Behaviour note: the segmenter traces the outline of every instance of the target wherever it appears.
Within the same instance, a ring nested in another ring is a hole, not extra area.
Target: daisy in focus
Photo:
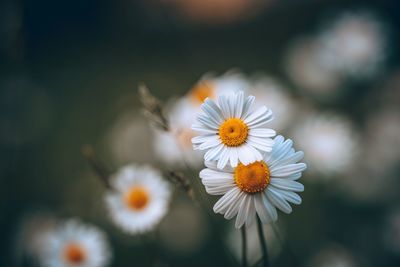
[[[244,224],[250,227],[257,215],[264,224],[276,221],[278,217],[276,208],[288,214],[292,212],[292,208],[289,203],[297,204],[301,204],[301,197],[295,192],[301,192],[305,189],[302,184],[296,181],[300,178],[302,173],[306,168],[306,164],[298,162],[302,159],[304,154],[300,151],[296,152],[292,147],[293,143],[291,140],[285,140],[282,136],[278,136],[274,139],[275,143],[270,153],[265,153],[262,159],[247,165],[239,163],[236,168],[228,166],[221,170],[217,166],[216,162],[205,161],[206,168],[200,172],[200,177],[206,189],[207,193],[214,195],[223,195],[214,206],[214,212],[224,214],[225,219],[231,219],[236,216],[235,228],[241,228]]]
[[[113,190],[108,191],[105,198],[112,220],[124,231],[131,234],[147,232],[153,229],[161,220],[168,211],[171,194],[171,189],[168,183],[164,180],[158,171],[150,167],[145,166],[141,167],[133,165],[129,165],[122,168],[113,178],[111,182]]]
[[[109,263],[111,258],[111,254],[107,239],[103,232],[96,227],[83,224],[75,220],[70,220],[63,223],[51,232],[47,236],[43,244],[43,253],[40,260],[43,267],[98,267],[107,266]]]
[[[245,98],[243,92],[239,92],[233,94],[223,95],[218,98],[218,103],[208,98],[201,106],[202,111],[197,117],[197,121],[192,125],[192,129],[199,132],[199,136],[195,136],[192,140],[194,150],[207,150],[204,156],[205,161],[217,161],[217,167],[222,170],[229,162],[232,167],[236,167],[239,162],[246,165],[263,159],[262,153],[271,151],[274,142],[271,137],[275,136],[275,131],[264,126],[273,119],[272,111],[263,105],[257,109],[252,108],[255,98],[254,96],[249,96]]]

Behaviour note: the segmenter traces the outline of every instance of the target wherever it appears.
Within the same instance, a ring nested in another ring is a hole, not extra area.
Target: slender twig
[[[247,245],[246,230],[245,226],[242,226],[241,230],[242,242],[242,265],[243,267],[247,267]]]
[[[263,267],[268,267],[269,265],[269,259],[268,254],[267,245],[264,234],[262,222],[258,216],[256,216],[257,220],[257,226],[259,239],[263,256]]]
[[[112,187],[110,183],[110,173],[106,167],[96,156],[93,147],[90,145],[84,145],[82,148],[82,153],[85,158],[86,158],[92,169],[96,174],[97,176],[107,189],[112,189]]]

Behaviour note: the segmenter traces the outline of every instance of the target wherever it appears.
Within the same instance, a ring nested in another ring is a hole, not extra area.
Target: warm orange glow
[[[254,193],[263,191],[267,187],[270,182],[270,174],[268,166],[262,161],[258,161],[245,166],[241,163],[236,167],[234,175],[235,182],[238,187],[243,191],[249,193]]]
[[[82,263],[85,259],[86,257],[84,249],[79,245],[74,243],[71,243],[65,247],[64,253],[64,257],[67,262],[73,264],[78,264]]]
[[[141,210],[145,208],[149,202],[149,196],[148,191],[144,188],[140,186],[135,186],[130,189],[125,195],[125,201],[130,208],[134,210]]]
[[[207,97],[212,98],[214,97],[214,87],[212,83],[207,81],[204,81],[197,84],[197,85],[190,90],[189,95],[192,100],[197,104],[202,104]]]

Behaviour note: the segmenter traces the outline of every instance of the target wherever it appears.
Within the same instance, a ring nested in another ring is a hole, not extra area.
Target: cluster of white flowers
[[[306,170],[306,165],[298,162],[303,158],[303,152],[294,150],[292,140],[286,140],[281,136],[274,137],[276,132],[266,126],[273,118],[272,111],[264,105],[254,108],[255,96],[245,96],[243,91],[222,95],[215,101],[207,97],[201,107],[201,111],[191,128],[199,134],[192,139],[194,149],[206,151],[204,157],[206,168],[199,173],[208,193],[214,195],[223,195],[214,206],[214,212],[224,214],[224,218],[231,219],[236,216],[235,228],[240,228],[244,225],[250,226],[257,215],[263,223],[269,223],[278,219],[276,208],[286,213],[291,213],[292,209],[289,203],[300,204],[302,199],[296,192],[304,191],[304,186],[297,181],[301,176],[302,171]]]

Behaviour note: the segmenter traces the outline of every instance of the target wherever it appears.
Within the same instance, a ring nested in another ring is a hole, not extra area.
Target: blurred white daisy
[[[323,31],[319,37],[322,47],[320,56],[326,66],[339,73],[346,75],[372,75],[378,71],[386,55],[386,33],[383,24],[373,15],[367,12],[360,12],[346,13],[342,15],[334,21]]]
[[[261,103],[269,107],[273,111],[274,115],[274,119],[270,123],[270,127],[278,131],[285,130],[293,118],[293,114],[295,114],[296,104],[292,98],[282,84],[271,78],[265,76],[256,78],[252,84],[251,88],[250,93],[255,96],[257,100],[256,107]]]
[[[358,137],[354,131],[351,123],[345,118],[331,114],[325,114],[319,115],[315,114],[311,114],[297,123],[294,128],[293,139],[298,142],[299,146],[306,154],[305,160],[310,166],[310,170],[322,174],[329,175],[339,173],[343,173],[351,164],[355,157],[357,150]]]
[[[254,110],[252,107],[255,97],[251,96],[244,98],[244,92],[240,92],[232,94],[223,95],[218,98],[218,104],[210,99],[206,99],[201,107],[202,111],[197,117],[197,122],[193,124],[192,129],[200,133],[200,135],[193,138],[192,141],[194,149],[203,150],[207,150],[204,156],[205,161],[217,161],[218,168],[221,169],[225,167],[229,160],[232,167],[236,167],[239,161],[246,165],[253,162],[263,159],[262,153],[271,151],[273,143],[271,137],[275,136],[275,131],[266,127],[265,124],[272,120],[272,111],[266,107],[262,106]]]
[[[190,100],[191,104],[198,108],[202,104],[206,98],[209,98],[215,100],[221,95],[234,92],[247,90],[250,86],[249,82],[244,75],[239,72],[233,71],[229,71],[224,74],[220,76],[216,76],[209,74],[205,74],[197,83],[187,94],[186,97]]]
[[[342,82],[341,77],[326,66],[320,56],[322,49],[321,43],[317,40],[312,38],[304,38],[294,41],[289,48],[284,62],[286,71],[295,84],[306,91],[319,96],[327,95],[329,96],[335,94]]]
[[[49,233],[43,245],[43,253],[41,256],[41,262],[44,267],[100,267],[109,265],[111,254],[107,239],[103,232],[96,227],[83,224],[75,220],[69,220],[59,225],[54,231]]]
[[[168,211],[171,194],[171,189],[168,183],[164,180],[159,172],[151,167],[143,166],[128,165],[119,170],[114,176],[111,181],[113,189],[108,191],[105,198],[112,220],[126,232],[132,234],[145,232],[153,229],[161,220]]]
[[[197,113],[198,107],[194,107],[190,100],[184,97],[172,104],[172,106],[168,113],[169,122],[171,127],[169,132],[162,131],[154,128],[154,137],[153,148],[157,157],[161,162],[170,166],[179,167],[183,167],[185,162],[186,163],[193,167],[200,167],[203,162],[203,154],[193,150],[191,140],[195,136],[195,132],[191,129],[191,125],[194,121]]]
[[[200,177],[206,188],[207,193],[214,195],[223,195],[214,206],[214,212],[224,214],[225,219],[231,219],[237,215],[235,227],[240,228],[245,224],[250,227],[257,214],[263,223],[268,223],[277,220],[278,217],[276,207],[286,213],[292,213],[292,208],[289,203],[290,202],[297,205],[301,203],[301,198],[296,192],[301,192],[305,189],[302,184],[296,181],[301,177],[301,172],[306,169],[306,164],[302,163],[298,163],[303,157],[303,152],[299,151],[297,152],[292,148],[293,142],[289,140],[284,141],[283,136],[277,136],[274,140],[274,145],[270,153],[265,153],[262,159],[253,163],[246,165],[240,163],[235,169],[228,165],[222,170],[218,169],[216,162],[205,161],[206,168],[200,172]]]
[[[340,246],[336,245],[329,245],[316,253],[311,260],[308,266],[313,267],[352,267],[365,266],[364,264],[360,264],[357,260],[355,256],[351,252]]]

